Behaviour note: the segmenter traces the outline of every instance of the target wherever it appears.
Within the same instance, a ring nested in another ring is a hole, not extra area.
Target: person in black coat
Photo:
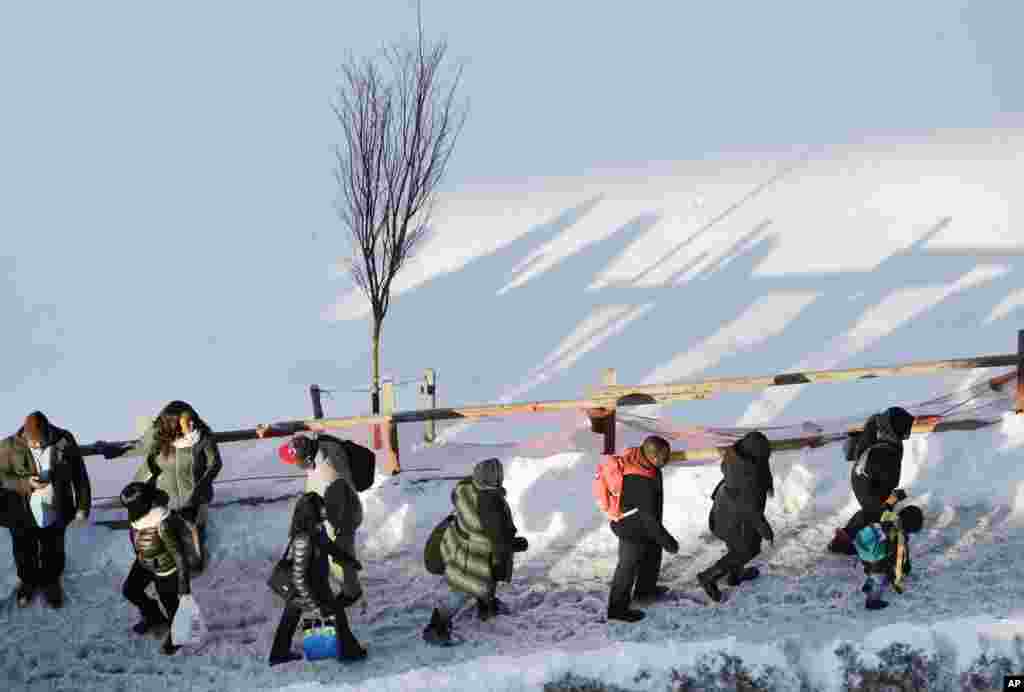
[[[342,661],[354,661],[364,659],[367,653],[351,632],[342,598],[335,597],[329,583],[329,559],[347,563],[358,569],[363,568],[353,557],[345,553],[327,537],[324,522],[328,517],[328,509],[321,495],[310,492],[299,498],[292,518],[289,552],[293,561],[292,580],[296,593],[286,604],[275,633],[269,659],[270,666],[304,658],[291,650],[291,643],[303,614],[310,619],[334,618],[337,638],[337,660]]]
[[[664,498],[662,468],[668,462],[671,450],[668,441],[655,435],[645,439],[640,448],[627,449],[621,459],[624,471],[621,498],[622,518],[611,522],[611,529],[619,539],[618,561],[611,585],[607,615],[609,620],[636,622],[644,618],[644,612],[630,608],[631,600],[650,603],[668,591],[667,587],[658,585],[663,549],[671,553],[678,553],[679,543],[662,525]]]
[[[19,607],[27,607],[39,590],[51,607],[60,608],[64,602],[64,592],[60,581],[65,567],[65,537],[67,526],[85,526],[91,509],[91,483],[79,448],[72,433],[51,424],[42,412],[34,411],[26,417],[22,429],[0,441],[0,524],[10,529],[13,555],[19,582],[16,592],[16,602]]]
[[[725,576],[733,586],[758,577],[759,573],[756,567],[748,567],[747,563],[759,554],[762,539],[774,542],[773,530],[763,515],[767,497],[773,493],[773,480],[769,464],[771,446],[767,437],[757,430],[747,434],[726,451],[721,466],[724,477],[712,494],[713,504],[709,517],[709,527],[712,533],[726,543],[728,552],[708,569],[698,574],[698,582],[713,601],[720,603],[722,596],[716,582]]]
[[[844,528],[838,529],[828,547],[829,552],[856,555],[853,539],[861,529],[868,525],[880,521],[891,495],[902,501],[907,494],[899,488],[903,453],[903,441],[909,438],[915,418],[902,407],[892,407],[869,418],[862,433],[851,436],[846,445],[847,459],[855,463],[851,471],[851,486],[860,508],[850,519]]]

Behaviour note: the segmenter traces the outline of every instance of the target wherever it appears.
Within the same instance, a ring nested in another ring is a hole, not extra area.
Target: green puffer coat
[[[492,597],[497,582],[511,580],[513,561],[512,541],[517,532],[502,488],[480,488],[468,478],[458,482],[452,494],[452,500],[456,510],[456,518],[447,528],[441,542],[441,556],[445,566],[445,575],[451,589],[482,598]]]

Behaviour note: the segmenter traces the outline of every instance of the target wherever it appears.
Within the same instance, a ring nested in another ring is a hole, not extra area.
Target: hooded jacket
[[[914,418],[902,408],[894,407],[872,417],[865,426],[865,432],[857,439],[855,448],[856,460],[851,471],[851,485],[858,502],[865,511],[874,514],[881,513],[885,508],[885,501],[900,484],[903,449],[903,439],[909,435]]]
[[[459,481],[452,493],[452,501],[455,507],[455,518],[445,531],[441,544],[441,556],[445,566],[445,574],[451,589],[484,598],[492,595],[497,582],[511,580],[514,548],[512,544],[517,532],[505,495],[502,466],[497,459],[488,459],[477,464],[472,477]]]
[[[77,511],[81,511],[88,515],[91,509],[91,484],[81,453],[73,435],[67,431],[51,424],[43,416],[46,433],[43,446],[50,449],[50,477],[59,510],[59,523],[65,526],[73,520]],[[17,515],[15,523],[22,523],[27,526],[35,526],[35,520],[31,513],[29,503],[32,491],[29,479],[38,473],[34,457],[24,434],[24,428],[20,428],[16,433],[0,441],[0,485],[19,497],[10,501],[21,504],[15,512],[8,508],[7,513]]]
[[[170,512],[166,506],[156,505],[136,521],[131,522],[131,537],[137,560],[141,566],[156,575],[163,577],[178,573],[178,592],[180,596],[190,593],[190,569],[184,547],[189,530],[181,516],[174,512]]]
[[[745,454],[742,446],[737,445],[727,451],[721,464],[723,478],[712,494],[713,504],[709,519],[709,527],[713,534],[726,541],[746,544],[760,540],[767,532],[765,528],[767,524],[764,513],[768,493],[774,486],[767,456],[752,457]]]

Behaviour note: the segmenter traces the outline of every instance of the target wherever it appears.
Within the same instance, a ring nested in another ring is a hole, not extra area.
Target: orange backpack
[[[602,461],[598,464],[592,486],[592,492],[599,508],[603,512],[614,522],[624,517],[621,507],[621,496],[625,475],[639,475],[650,478],[656,477],[656,470],[642,463],[642,451],[638,448],[628,448],[623,455],[602,455]]]

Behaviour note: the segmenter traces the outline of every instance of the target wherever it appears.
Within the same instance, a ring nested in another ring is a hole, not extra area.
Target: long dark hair
[[[315,493],[309,491],[299,498],[293,513],[289,535],[293,538],[300,533],[313,534],[323,520],[324,499]]]
[[[173,453],[173,442],[181,436],[181,430],[179,420],[182,414],[188,415],[196,429],[200,431],[201,436],[209,436],[212,432],[210,428],[189,403],[179,400],[175,400],[168,403],[160,412],[155,423],[155,447],[159,454],[166,456]]]

